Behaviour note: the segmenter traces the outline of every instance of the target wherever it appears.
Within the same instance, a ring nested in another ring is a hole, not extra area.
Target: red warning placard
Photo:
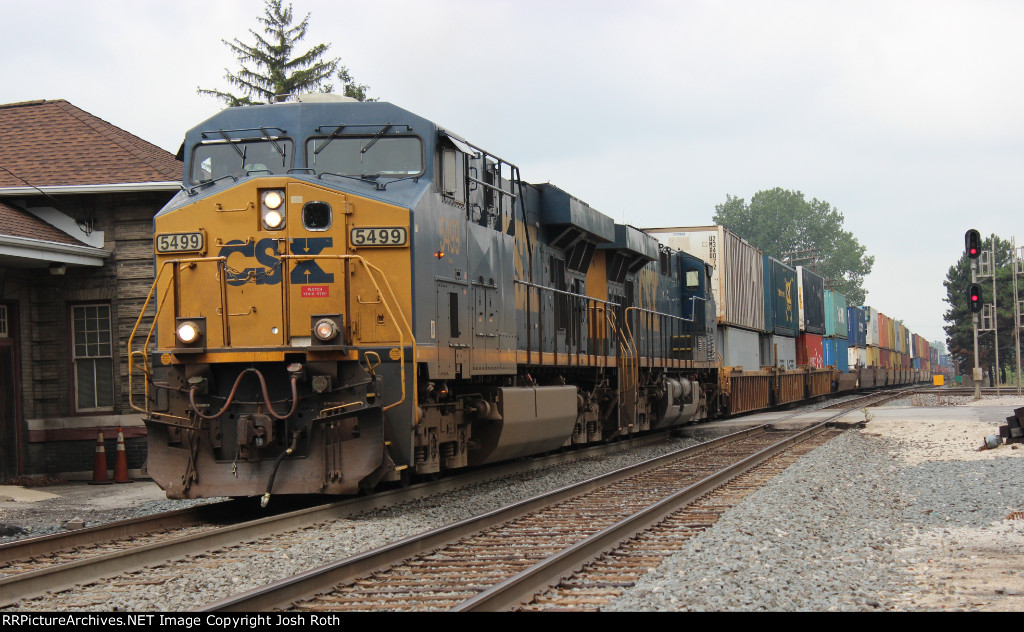
[[[320,298],[325,297],[329,297],[330,293],[328,285],[306,285],[301,287],[301,297],[315,297]]]

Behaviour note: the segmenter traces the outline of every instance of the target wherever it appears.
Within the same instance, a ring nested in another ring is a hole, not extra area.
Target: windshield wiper
[[[366,153],[392,126],[392,124],[388,123],[364,146],[361,148],[360,153]]]
[[[314,150],[314,155],[318,155],[336,138],[340,137],[342,131],[345,127],[345,125],[339,125],[329,136],[327,140],[318,148]]]
[[[282,157],[282,165],[283,167],[286,157],[286,150],[279,145],[275,138],[270,135],[267,129],[260,127],[260,131],[264,134],[266,138],[274,147]]]
[[[237,143],[243,142],[239,139],[232,140],[223,130],[219,130],[219,132],[223,137],[226,142],[232,147],[239,157],[241,157],[244,164],[245,155],[242,150],[237,147]]]

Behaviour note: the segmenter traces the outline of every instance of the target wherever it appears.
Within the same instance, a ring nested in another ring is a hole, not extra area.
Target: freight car
[[[650,233],[616,222],[554,185],[524,183],[515,165],[424,118],[385,102],[363,103],[331,95],[305,95],[287,103],[229,108],[188,131],[182,148],[183,188],[154,218],[155,281],[130,341],[129,372],[134,406],[146,415],[149,473],[171,498],[284,494],[351,494],[411,478],[594,442],[820,395],[838,387],[836,369],[759,367],[743,370],[722,362],[729,345],[714,296],[715,268],[700,257],[661,243]]]

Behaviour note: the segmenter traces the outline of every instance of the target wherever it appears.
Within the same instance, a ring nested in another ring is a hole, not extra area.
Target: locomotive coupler
[[[251,462],[258,460],[258,449],[268,445],[274,441],[274,424],[270,416],[259,414],[247,414],[239,417],[237,425],[238,448],[240,456]]]

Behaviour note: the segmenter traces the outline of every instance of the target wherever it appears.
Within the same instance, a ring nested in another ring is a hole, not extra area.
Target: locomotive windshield
[[[195,183],[201,183],[228,176],[242,177],[255,172],[275,174],[284,174],[292,167],[293,144],[290,139],[266,139],[215,141],[196,145],[193,151],[190,179]]]
[[[317,138],[307,140],[307,165],[316,172],[358,177],[401,177],[419,174],[423,169],[422,149],[420,138],[410,136],[392,136],[384,137],[379,136],[356,136]]]

